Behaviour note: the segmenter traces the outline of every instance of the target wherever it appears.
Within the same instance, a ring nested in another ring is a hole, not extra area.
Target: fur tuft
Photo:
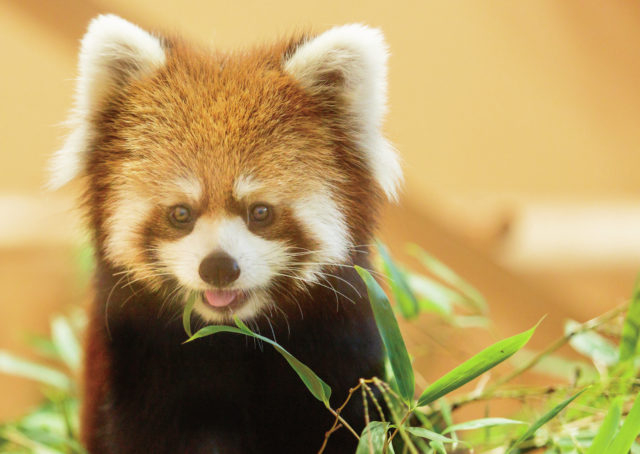
[[[72,130],[61,149],[53,157],[50,167],[49,188],[54,189],[61,187],[82,173],[94,136],[92,121],[94,116],[104,105],[108,98],[129,81],[147,75],[164,64],[166,58],[164,50],[159,39],[135,25],[115,15],[101,15],[92,20],[86,33],[82,40],[79,58],[79,75],[76,88],[75,105],[68,123]]]
[[[402,173],[398,157],[393,147],[381,134],[381,125],[386,109],[387,70],[388,48],[381,31],[357,23],[333,28],[301,45],[284,63],[285,70],[300,82],[303,87],[313,95],[320,97],[336,94],[346,101],[349,111],[355,122],[355,135],[377,182],[390,200],[396,200],[398,188],[402,180]]]

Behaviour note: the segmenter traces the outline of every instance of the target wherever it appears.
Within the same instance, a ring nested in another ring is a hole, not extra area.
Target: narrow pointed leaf
[[[640,337],[640,276],[636,282],[633,293],[632,300],[625,319],[622,330],[622,339],[620,345],[619,358],[621,362],[623,362],[634,358],[637,352],[638,346],[638,340]]]
[[[592,359],[593,362],[597,364],[600,363],[609,366],[616,364],[619,360],[619,352],[617,347],[608,339],[594,331],[585,331],[572,335],[569,341],[571,347],[580,353]],[[567,320],[565,323],[565,334],[567,335],[579,329],[583,325],[573,320]]]
[[[453,431],[458,431],[471,430],[488,427],[505,425],[526,424],[525,422],[511,419],[503,418],[482,418],[458,424],[452,425],[446,428],[443,432],[443,435]]]
[[[511,453],[519,444],[533,436],[537,430],[554,418],[566,407],[586,390],[585,388],[556,406],[533,423],[523,435],[511,446],[507,452],[507,454]]]
[[[366,284],[369,298],[377,326],[384,344],[398,388],[401,397],[408,403],[412,401],[415,387],[414,376],[411,362],[391,306],[385,293],[369,272],[359,266],[354,267]]]
[[[458,441],[453,439],[432,431],[421,427],[406,427],[405,430],[413,435],[430,440],[434,441],[438,441],[442,443],[454,443]]]
[[[620,398],[613,401],[611,407],[601,425],[595,437],[594,438],[590,447],[586,454],[599,454],[605,452],[607,447],[617,432],[622,410],[622,402]]]
[[[81,349],[78,341],[70,325],[65,317],[59,316],[52,319],[51,328],[52,341],[59,356],[70,369],[74,371],[78,370],[81,362]]]
[[[193,336],[191,328],[191,315],[193,310],[194,304],[195,306],[197,296],[194,294],[188,299],[183,311],[183,317],[182,319],[183,323],[183,327],[188,336],[191,337]]]
[[[500,341],[482,351],[448,373],[426,388],[418,400],[418,406],[426,405],[462,386],[503,361],[511,356],[525,345],[530,339],[538,325],[524,332]]]
[[[382,454],[384,445],[387,438],[387,433],[389,426],[389,422],[371,421],[365,428],[362,433],[357,447],[356,454]],[[393,452],[392,450],[388,452]]]
[[[638,395],[635,400],[633,405],[626,417],[621,428],[610,444],[606,449],[606,454],[627,454],[631,448],[632,445],[640,433],[640,395]]]
[[[427,270],[446,283],[459,290],[465,295],[467,300],[477,309],[483,313],[487,313],[487,304],[481,293],[447,266],[415,244],[408,245],[408,252],[418,259]]]
[[[59,371],[15,356],[7,352],[0,351],[0,373],[3,373],[30,379],[65,391],[69,391],[71,387],[71,381],[65,374]]]
[[[392,259],[388,251],[384,245],[378,242],[377,245],[378,251],[382,259],[382,263],[385,273],[389,278],[389,285],[394,298],[403,316],[408,319],[415,318],[419,312],[419,304],[417,299],[407,281],[406,275],[395,263]]]
[[[236,317],[234,317],[237,327],[233,327],[224,325],[215,325],[204,327],[191,336],[187,342],[191,341],[214,334],[224,332],[249,336],[260,340],[273,346],[285,359],[299,376],[305,385],[316,399],[322,401],[325,405],[329,405],[329,400],[331,393],[331,388],[321,379],[307,366],[298,360],[285,349],[274,341],[265,337],[252,332],[249,328]]]

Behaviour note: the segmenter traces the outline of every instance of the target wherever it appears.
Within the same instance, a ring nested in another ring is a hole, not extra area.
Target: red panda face
[[[80,173],[87,176],[87,202],[101,257],[128,277],[180,303],[195,295],[195,309],[206,321],[222,321],[235,314],[246,320],[277,307],[311,286],[320,285],[332,268],[349,265],[353,249],[369,241],[383,194],[393,197],[400,174],[396,156],[379,131],[384,102],[385,47],[378,32],[361,26],[338,27],[316,38],[295,40],[238,54],[213,53],[188,47],[179,40],[161,40],[114,16],[101,16],[93,22],[83,41],[75,128],[54,162],[54,184],[60,184]]]

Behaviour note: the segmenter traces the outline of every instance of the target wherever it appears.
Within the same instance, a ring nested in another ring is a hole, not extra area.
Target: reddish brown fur
[[[309,95],[282,67],[282,61],[303,39],[296,39],[235,54],[215,53],[188,46],[179,39],[166,39],[167,63],[150,77],[124,84],[93,119],[97,132],[87,168],[88,182],[86,205],[96,237],[98,262],[105,264],[106,221],[114,214],[114,192],[124,187],[152,201],[156,207],[139,232],[139,251],[146,251],[159,239],[172,239],[184,234],[166,226],[166,195],[174,190],[168,183],[180,176],[195,176],[202,183],[204,196],[195,207],[199,214],[242,213],[247,203],[229,197],[236,178],[247,172],[259,177],[282,202],[277,222],[271,229],[258,233],[266,238],[291,238],[293,243],[313,250],[316,245],[288,210],[287,205],[301,196],[330,187],[341,212],[347,213],[348,226],[354,245],[370,242],[383,194],[370,173],[359,150],[338,90],[325,90],[322,97]],[[82,424],[85,444],[90,447],[99,445],[95,438],[100,430],[99,416],[103,412],[109,388],[111,360],[104,325],[104,301],[98,299],[89,329],[86,347],[85,394]],[[154,258],[143,254],[139,259],[142,264]],[[340,77],[328,81],[340,85]]]

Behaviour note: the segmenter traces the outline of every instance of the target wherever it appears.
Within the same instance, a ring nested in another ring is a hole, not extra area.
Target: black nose
[[[240,269],[238,264],[234,258],[223,252],[216,252],[209,255],[203,259],[199,267],[199,273],[202,279],[206,282],[217,287],[223,287],[228,285],[235,281],[240,276]]]

